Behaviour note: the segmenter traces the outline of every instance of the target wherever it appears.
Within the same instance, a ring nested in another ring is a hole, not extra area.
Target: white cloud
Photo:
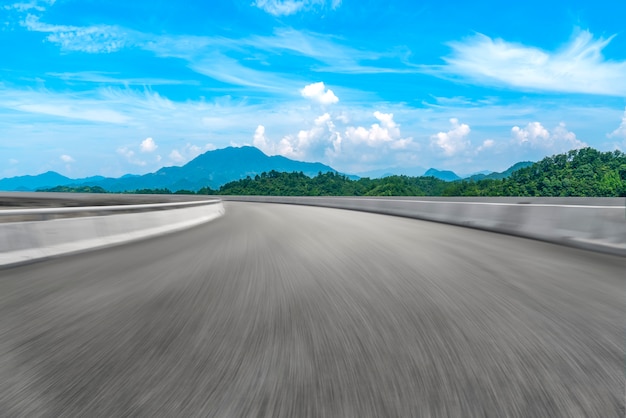
[[[587,144],[577,139],[575,133],[567,130],[566,125],[562,122],[558,124],[551,132],[543,126],[540,122],[531,122],[524,128],[520,128],[519,126],[515,126],[510,130],[515,144],[523,146],[548,150],[551,152],[563,152],[575,149],[586,147]]]
[[[620,126],[608,135],[610,137],[622,138],[622,139],[626,140],[626,110],[625,108],[624,114],[622,118]]]
[[[275,16],[286,16],[294,14],[300,11],[312,9],[316,7],[329,7],[334,10],[341,5],[341,0],[333,0],[329,1],[325,0],[257,0],[252,4],[266,12]]]
[[[178,164],[187,162],[195,158],[204,152],[216,149],[216,148],[212,143],[208,143],[203,146],[202,147],[191,143],[187,143],[181,148],[175,149],[170,152],[169,156],[170,160]]]
[[[60,46],[62,50],[71,51],[77,51],[91,53],[109,53],[117,51],[125,47],[134,36],[130,36],[132,31],[124,30],[116,26],[102,25],[89,26],[85,27],[61,25],[54,25],[41,22],[37,16],[29,14],[21,24],[30,31],[48,33],[47,40]]]
[[[4,9],[9,10],[15,10],[19,12],[24,12],[34,10],[41,12],[45,11],[47,6],[52,6],[55,2],[55,0],[32,0],[27,2],[18,2],[4,6]]]
[[[70,104],[56,103],[27,103],[12,103],[12,106],[7,106],[19,111],[32,113],[43,114],[57,117],[99,122],[118,124],[124,123],[128,121],[127,117],[114,110],[91,107],[92,108],[84,108],[76,107]]]
[[[481,145],[476,149],[477,154],[478,153],[490,148],[493,148],[495,144],[495,141],[492,139],[485,139]]]
[[[326,89],[326,88],[323,82],[317,82],[305,86],[300,92],[303,97],[308,98],[317,102],[323,105],[327,105],[336,103],[340,100],[338,98],[331,89]]]
[[[135,156],[135,152],[127,147],[119,147],[116,151],[118,154],[122,156],[131,164],[143,167],[147,165],[145,161],[138,159]]]
[[[463,76],[485,84],[507,85],[511,87],[534,90],[621,96],[626,95],[626,61],[608,61],[602,56],[602,51],[614,38],[595,38],[589,31],[581,31],[559,51],[549,52],[534,47],[513,43],[479,34],[464,41],[451,43],[453,54],[443,59],[448,63],[443,69],[447,72]]]
[[[7,161],[9,161],[9,164],[14,165],[19,163],[19,160],[18,160],[14,158],[11,158]]]
[[[253,144],[255,147],[268,154],[273,154],[273,148],[268,142],[265,136],[265,127],[262,125],[258,125],[253,136]]]
[[[452,126],[450,130],[446,132],[440,132],[435,135],[431,136],[431,147],[432,147],[440,151],[446,156],[450,157],[458,154],[466,150],[470,146],[470,142],[467,137],[471,130],[468,124],[460,124],[457,118],[451,118],[449,120]]]
[[[120,147],[115,151],[119,154],[123,156],[128,159],[132,158],[135,154],[134,151],[131,150],[126,147]]]
[[[393,119],[393,114],[375,111],[373,115],[380,123],[373,123],[370,128],[365,128],[361,126],[355,127],[348,127],[346,130],[346,137],[351,141],[357,143],[364,143],[371,147],[378,147],[384,144],[388,144],[393,149],[400,149],[404,148],[411,142],[412,138],[400,138],[401,135],[399,127]]]
[[[186,160],[178,150],[172,150],[169,155],[170,160],[171,160],[177,163],[180,163]]]
[[[60,156],[60,158],[61,160],[66,163],[71,163],[76,161],[70,156],[66,154],[64,154]]]
[[[263,125],[258,126],[253,136],[253,145],[257,147],[267,154],[272,155],[281,155],[292,158],[311,160],[319,160],[324,158],[331,159],[339,155],[341,151],[342,136],[335,125],[329,113],[325,113],[315,119],[310,129],[305,129],[299,130],[297,134],[290,134],[286,135],[278,142],[272,142],[266,135],[266,131]]]
[[[154,141],[152,137],[148,137],[141,142],[140,147],[141,152],[146,153],[151,153],[155,151],[158,147]]]

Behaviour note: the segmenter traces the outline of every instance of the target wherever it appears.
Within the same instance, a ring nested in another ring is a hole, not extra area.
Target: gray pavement
[[[113,248],[0,271],[0,417],[62,416],[302,417],[517,416],[624,417],[624,375],[625,259],[516,237],[403,218],[324,208],[225,201],[226,216],[192,230]]]

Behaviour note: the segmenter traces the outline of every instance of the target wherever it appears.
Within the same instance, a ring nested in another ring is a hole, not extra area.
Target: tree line
[[[543,196],[617,197],[626,195],[626,154],[620,151],[601,152],[591,148],[585,148],[545,158],[538,162],[513,172],[509,177],[502,179],[464,180],[448,182],[432,177],[391,176],[378,179],[364,178],[353,180],[344,175],[332,172],[320,173],[314,177],[309,177],[301,172],[290,173],[273,171],[227,183],[216,189],[204,187],[196,192],[188,190],[179,190],[173,193],[182,194],[223,195],[326,196]],[[171,194],[169,189],[144,189],[131,191],[128,193],[150,193]],[[90,192],[89,188],[59,187],[46,191],[73,191]]]

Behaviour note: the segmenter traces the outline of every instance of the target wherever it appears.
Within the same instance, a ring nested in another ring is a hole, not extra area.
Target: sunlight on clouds
[[[257,7],[274,16],[286,16],[291,15],[303,10],[308,10],[317,7],[329,7],[333,10],[337,8],[341,5],[341,0],[333,0],[329,1],[325,0],[257,0],[252,4]]]
[[[524,128],[515,125],[511,130],[514,143],[521,146],[528,146],[532,148],[539,148],[548,150],[551,152],[564,152],[569,150],[582,148],[587,146],[587,144],[577,139],[575,133],[567,130],[566,125],[562,122],[558,124],[551,132],[543,126],[540,122],[531,122]]]
[[[432,136],[431,137],[431,147],[432,147],[438,150],[448,157],[453,156],[467,150],[470,145],[470,142],[467,137],[471,130],[468,124],[460,124],[457,118],[452,118],[448,121],[451,123],[452,127],[448,132],[440,132]]]
[[[66,163],[70,163],[75,162],[74,158],[66,154],[64,154],[60,156],[61,161],[65,162]]]
[[[512,87],[538,90],[618,96],[626,96],[626,61],[609,61],[604,59],[602,51],[614,37],[596,39],[589,31],[580,31],[570,42],[557,52],[547,52],[537,48],[509,42],[479,34],[461,42],[452,42],[453,55],[443,58],[447,63],[443,71],[470,78],[482,83],[508,85]]]
[[[323,105],[327,105],[336,103],[340,100],[334,93],[331,89],[326,89],[326,88],[323,82],[316,82],[318,83],[313,83],[306,86],[300,91],[302,96],[310,99],[319,103]]]

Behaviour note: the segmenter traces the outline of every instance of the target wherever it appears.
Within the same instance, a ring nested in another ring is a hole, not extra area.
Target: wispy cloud
[[[448,64],[439,69],[444,73],[460,76],[481,84],[506,86],[512,88],[542,91],[593,94],[615,96],[626,96],[626,61],[609,61],[603,57],[602,50],[610,43],[614,36],[607,38],[596,38],[588,31],[580,31],[560,51],[548,52],[538,48],[491,38],[482,34],[478,34],[463,41],[449,43],[453,50],[452,55],[443,58]]]
[[[47,7],[52,6],[56,0],[33,0],[29,1],[17,2],[5,5],[3,9],[10,10],[15,10],[19,12],[37,11],[41,12],[45,11]]]
[[[90,106],[86,107],[78,106],[69,103],[65,104],[61,101],[56,103],[38,103],[27,99],[21,102],[6,103],[5,107],[24,112],[74,119],[96,122],[119,124],[127,122],[128,118],[122,114],[114,110],[102,108],[102,106],[92,102]],[[40,95],[32,93],[32,99]]]
[[[26,30],[48,34],[45,39],[49,42],[58,45],[63,52],[80,52],[96,54],[117,52],[125,48],[136,48],[149,51],[162,58],[179,58],[187,61],[190,69],[204,75],[224,82],[251,87],[257,86],[267,90],[268,84],[254,82],[265,72],[271,72],[271,67],[263,71],[254,70],[229,56],[235,53],[251,56],[257,52],[276,54],[288,53],[312,59],[311,70],[319,72],[328,72],[352,74],[391,73],[416,73],[418,69],[405,67],[398,60],[399,67],[376,66],[373,63],[382,58],[399,58],[395,52],[378,52],[358,49],[346,45],[339,38],[323,34],[286,28],[279,28],[270,36],[255,35],[242,38],[230,38],[219,36],[173,35],[160,35],[145,33],[119,26],[105,25],[82,26],[49,24],[41,21],[41,17],[28,13],[21,23]],[[116,82],[115,78],[109,78],[106,73],[84,72],[59,74],[67,78],[89,81]],[[154,84],[174,84],[165,80],[156,79]],[[128,84],[141,84],[141,80],[128,79]],[[276,81],[274,88],[283,85],[286,79]],[[229,67],[236,70],[234,74],[228,74]]]
[[[109,53],[117,51],[130,44],[130,40],[134,38],[132,31],[127,30],[117,26],[103,25],[97,25],[84,27],[60,25],[54,25],[41,22],[38,16],[29,14],[22,23],[24,27],[31,31],[37,32],[50,33],[46,38],[49,42],[59,45],[62,50],[67,51],[77,51],[89,53]]]
[[[293,76],[283,75],[279,73],[257,70],[243,65],[237,60],[216,52],[209,57],[199,60],[195,60],[189,63],[189,68],[198,73],[228,84],[253,88],[258,90],[279,93],[294,93],[297,86],[301,84],[298,80],[295,80]]]
[[[102,84],[113,85],[117,84],[126,86],[131,85],[147,86],[166,85],[196,85],[198,81],[188,80],[183,80],[160,78],[142,78],[122,77],[120,73],[91,71],[83,71],[79,72],[62,72],[64,73],[52,72],[46,73],[47,76],[54,77],[64,81],[77,82],[97,83]]]
[[[302,11],[309,10],[327,9],[329,8],[333,10],[337,8],[341,5],[341,0],[262,0],[255,0],[253,4],[266,12],[275,16],[288,16]]]

